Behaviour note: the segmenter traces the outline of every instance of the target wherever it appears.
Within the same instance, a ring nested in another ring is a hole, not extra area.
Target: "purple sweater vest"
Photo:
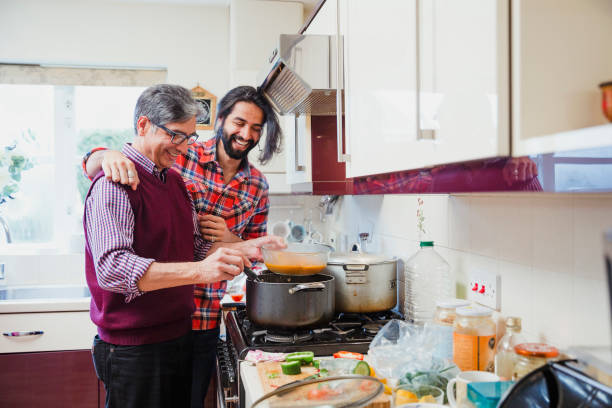
[[[120,345],[139,345],[160,342],[177,338],[191,331],[191,316],[194,310],[193,285],[189,285],[147,292],[126,304],[124,294],[112,292],[101,288],[98,283],[88,238],[86,233],[86,249],[85,254],[87,282],[92,296],[90,310],[91,319],[97,325],[100,338],[109,343]],[[180,176],[173,169],[167,172],[165,184],[142,167],[135,163],[140,181],[137,191],[125,186],[135,218],[133,247],[135,254],[141,257],[154,259],[158,262],[189,262],[194,260],[194,245],[192,209],[191,200]],[[103,176],[100,172],[93,181],[87,196],[89,196],[95,182]]]

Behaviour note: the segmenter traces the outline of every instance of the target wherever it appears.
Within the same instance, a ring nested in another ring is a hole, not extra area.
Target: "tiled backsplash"
[[[610,319],[603,258],[603,232],[612,226],[612,195],[495,194],[467,194],[463,195],[408,195],[346,196],[342,198],[334,215],[334,223],[328,227],[340,231],[346,231],[352,239],[357,239],[358,224],[374,226],[371,250],[401,257],[405,259],[417,251],[419,238],[416,225],[417,197],[424,199],[425,233],[423,239],[434,240],[437,250],[451,264],[457,280],[458,295],[464,297],[468,270],[487,269],[499,273],[502,279],[502,315],[518,315],[523,318],[523,330],[529,339],[547,342],[563,347],[574,345],[610,345]]]

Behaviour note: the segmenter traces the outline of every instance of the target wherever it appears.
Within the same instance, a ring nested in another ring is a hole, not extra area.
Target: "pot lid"
[[[356,252],[330,252],[327,264],[330,265],[359,264],[376,265],[374,264],[392,263],[396,262],[396,258],[383,255],[379,255],[370,253]]]
[[[376,378],[367,376],[351,375],[328,377],[294,382],[281,387],[265,395],[253,403],[252,408],[272,407],[279,408],[293,408],[297,406],[322,407],[347,407],[356,408],[364,406],[382,392],[384,388],[383,384]]]

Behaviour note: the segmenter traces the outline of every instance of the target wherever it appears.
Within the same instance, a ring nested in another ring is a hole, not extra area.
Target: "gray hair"
[[[178,85],[163,84],[159,84],[147,88],[140,96],[137,101],[134,113],[134,129],[137,133],[137,122],[139,117],[146,116],[152,123],[162,125],[173,122],[184,122],[201,113],[202,108],[194,99],[188,89]]]

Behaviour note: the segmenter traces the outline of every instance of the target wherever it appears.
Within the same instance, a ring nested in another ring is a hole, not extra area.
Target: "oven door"
[[[217,344],[217,354],[215,368],[216,390],[217,407],[222,408],[239,408],[238,384],[237,367],[237,356],[233,346],[228,342],[220,340]]]

